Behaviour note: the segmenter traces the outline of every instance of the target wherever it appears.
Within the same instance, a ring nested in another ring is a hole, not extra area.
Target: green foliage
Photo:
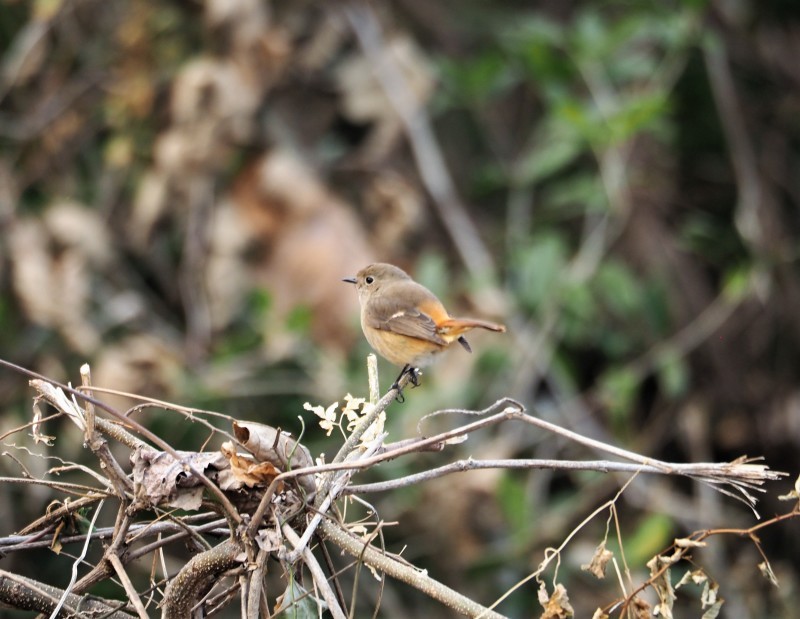
[[[640,385],[640,376],[629,368],[623,367],[613,367],[605,372],[599,379],[599,389],[601,400],[608,411],[611,418],[613,427],[618,430],[625,427],[630,418]]]
[[[512,472],[506,472],[501,478],[497,491],[497,497],[504,516],[511,530],[522,533],[522,538],[514,541],[519,544],[525,544],[525,538],[532,533],[531,525],[534,521],[527,490],[527,482],[525,478]]]
[[[633,535],[623,539],[625,557],[628,565],[644,565],[651,557],[655,556],[671,543],[674,536],[675,526],[671,518],[665,514],[656,512],[644,517],[639,523]]]
[[[585,152],[585,145],[581,135],[571,123],[556,114],[545,119],[536,129],[532,138],[530,148],[523,155],[516,167],[513,181],[517,184],[526,184],[540,182],[560,172]]]
[[[558,233],[544,233],[532,239],[530,244],[517,248],[511,264],[516,296],[525,307],[534,311],[541,307],[554,295],[559,295],[560,279],[563,274],[567,253],[567,248],[564,240]]]
[[[422,254],[416,263],[414,275],[415,279],[436,293],[442,300],[446,299],[453,284],[453,280],[447,264],[444,258],[440,253],[427,252]]]
[[[289,313],[286,319],[286,326],[288,330],[300,334],[307,334],[310,329],[313,316],[311,308],[304,305],[299,305],[292,309]]]
[[[657,362],[657,375],[659,383],[666,397],[674,399],[684,395],[688,391],[690,377],[688,364],[684,357],[671,350],[667,349],[660,357]]]
[[[439,76],[444,87],[443,92],[439,94],[440,104],[448,107],[462,104],[471,105],[479,105],[504,90],[515,80],[507,58],[498,49],[491,49],[466,61],[456,61],[443,57],[438,61]]]

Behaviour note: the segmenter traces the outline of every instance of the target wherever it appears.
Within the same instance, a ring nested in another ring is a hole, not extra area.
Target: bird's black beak
[[[352,277],[348,278],[341,279],[343,280],[341,281],[345,282],[353,284],[356,284],[357,281],[356,278]]]

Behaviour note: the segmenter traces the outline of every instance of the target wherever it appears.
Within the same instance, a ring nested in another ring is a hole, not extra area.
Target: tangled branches
[[[239,598],[243,617],[270,616],[270,598],[276,610],[303,604],[315,614],[325,608],[337,619],[352,613],[327,548],[331,544],[375,572],[407,583],[466,616],[493,618],[503,616],[441,583],[375,543],[381,537],[381,521],[369,526],[349,522],[340,510],[343,498],[390,491],[452,473],[483,468],[542,468],[688,476],[753,506],[764,483],[784,475],[746,458],[726,463],[674,464],[651,459],[574,433],[529,414],[520,403],[503,398],[484,411],[437,411],[478,416],[477,420],[446,432],[386,445],[382,422],[386,408],[399,394],[394,388],[378,399],[375,361],[370,358],[371,399],[349,398],[339,426],[347,420],[349,435],[332,461],[315,460],[302,442],[283,431],[258,423],[233,422],[230,434],[208,425],[214,434],[228,439],[217,448],[194,452],[176,451],[165,439],[93,398],[88,365],[81,369],[83,387],[75,389],[39,378],[30,381],[36,393],[34,421],[28,425],[37,444],[49,445],[53,439],[43,434],[45,403],[70,420],[82,433],[85,447],[96,457],[97,467],[66,464],[60,470],[77,469],[91,478],[94,484],[77,484],[34,478],[16,457],[25,474],[3,480],[8,483],[38,484],[73,498],[61,502],[16,534],[0,538],[0,551],[6,554],[48,546],[57,551],[69,544],[83,544],[83,552],[75,561],[72,581],[62,589],[8,572],[0,572],[0,599],[5,605],[47,613],[98,614],[113,617],[144,617],[158,603],[164,618],[191,617],[200,607],[208,615]],[[381,483],[353,485],[351,477],[380,463],[430,450],[443,450],[479,429],[506,423],[520,423],[548,431],[616,459],[587,461],[541,460],[464,460]],[[116,582],[124,591],[126,602],[87,595],[91,587],[106,580]],[[279,596],[265,585],[271,558],[279,563],[285,588]],[[106,545],[81,579],[76,572],[89,546],[101,539]],[[191,548],[191,558],[179,566],[168,564],[166,552],[180,543]],[[650,580],[627,596],[623,603],[627,608],[643,586],[656,588],[666,568],[660,563]],[[153,566],[147,585],[133,568],[135,561],[149,557]],[[102,507],[116,506],[114,526],[101,527],[96,522]],[[309,407],[331,428],[336,424],[335,407]],[[546,607],[568,608],[565,591],[543,599]],[[538,577],[561,549],[553,552],[527,580]],[[198,411],[182,410],[193,421],[203,421]],[[67,529],[82,520],[84,530],[70,534]],[[132,466],[124,465],[119,456],[123,446]],[[109,415],[96,414],[101,406]]]

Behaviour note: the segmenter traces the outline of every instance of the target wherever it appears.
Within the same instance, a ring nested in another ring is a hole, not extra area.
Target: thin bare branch
[[[302,557],[306,566],[313,576],[315,585],[321,593],[323,598],[328,605],[328,609],[335,619],[346,619],[344,612],[339,605],[338,600],[325,575],[321,567],[311,551],[291,527],[287,523],[281,529],[286,538],[293,545],[295,549]]]

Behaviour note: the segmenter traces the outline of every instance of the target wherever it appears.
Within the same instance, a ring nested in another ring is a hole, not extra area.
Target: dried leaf
[[[715,619],[718,617],[721,607],[724,602],[723,598],[719,598],[718,600],[712,607],[705,611],[701,617],[701,619]]]
[[[342,112],[349,119],[360,124],[375,124],[364,150],[363,156],[369,160],[378,159],[392,147],[401,133],[401,125],[394,106],[388,98],[382,85],[375,75],[373,66],[375,61],[360,54],[355,54],[340,64],[336,74],[337,85],[342,95]],[[409,87],[408,95],[414,97],[419,104],[423,104],[434,90],[435,82],[430,63],[424,53],[414,41],[407,36],[397,35],[388,40],[384,52],[391,62],[395,62],[401,71]]]
[[[97,211],[75,202],[65,201],[52,204],[45,212],[43,220],[51,237],[61,246],[73,248],[87,258],[93,265],[104,266],[108,264],[113,255],[112,244],[107,225]]]
[[[177,342],[173,347],[167,338],[158,338],[150,335],[138,333],[105,345],[93,366],[93,379],[95,384],[101,386],[112,386],[118,391],[132,393],[145,393],[155,397],[171,395],[184,370]],[[134,405],[139,404],[141,400],[109,394],[104,396],[103,400],[120,410],[124,410]]]
[[[775,586],[779,586],[778,580],[769,563],[765,561],[758,565],[758,567],[764,577],[768,579],[769,582]]]
[[[650,619],[651,615],[651,606],[648,602],[637,596],[633,598],[629,607],[632,611],[634,619]]]
[[[271,462],[256,462],[252,457],[239,455],[231,442],[225,442],[220,449],[221,453],[227,458],[231,466],[232,478],[239,484],[233,484],[229,482],[224,483],[220,479],[220,487],[224,490],[238,489],[243,484],[250,488],[260,485],[268,485],[280,472]]]
[[[281,535],[276,529],[270,528],[259,529],[255,539],[259,549],[270,552],[278,550],[283,547],[283,540]]]
[[[60,541],[61,534],[63,531],[65,524],[64,520],[60,520],[57,524],[55,530],[53,534],[53,538],[51,543],[50,548],[55,554],[60,554],[63,547],[62,543]]]
[[[41,421],[44,416],[38,399],[34,399],[33,408],[34,415],[33,416],[32,432],[31,436],[36,444],[43,443],[48,446],[53,446],[56,437],[43,434],[41,430]]]
[[[308,335],[321,346],[339,351],[349,351],[358,334],[352,319],[359,314],[357,295],[347,289],[340,279],[352,275],[375,258],[365,225],[355,214],[355,209],[334,195],[305,163],[287,152],[276,150],[245,169],[235,181],[230,199],[256,241],[265,248],[262,259],[246,265],[255,283],[268,289],[272,303],[264,325],[269,355],[275,359],[291,354],[298,345],[306,346]],[[298,308],[303,308],[311,318],[306,328],[294,331],[287,329],[287,321]]]
[[[652,586],[658,596],[659,602],[653,609],[653,615],[663,617],[666,619],[672,619],[673,616],[672,612],[676,596],[671,581],[670,568],[662,569],[666,565],[671,565],[675,563],[676,557],[656,556],[647,562],[647,566],[650,570],[651,577],[653,577]]]
[[[704,587],[701,596],[701,603],[703,608],[712,607],[716,606],[720,602],[719,593],[719,587],[718,583],[710,579],[704,574]]]
[[[208,254],[206,259],[205,286],[208,291],[209,314],[215,332],[220,332],[241,314],[248,295],[253,289],[252,275],[245,261],[245,257],[253,242],[252,231],[247,226],[240,213],[227,201],[214,208],[213,219],[208,228],[209,240]]]
[[[313,462],[309,451],[287,432],[280,431],[270,426],[253,422],[233,422],[233,433],[238,442],[260,462],[270,462],[280,471],[284,472],[312,466]],[[305,475],[298,478],[298,482],[306,492],[313,492],[317,489],[312,475]]]
[[[303,408],[321,418],[319,424],[322,429],[326,431],[326,436],[330,436],[332,432],[337,426],[338,415],[336,411],[339,403],[337,401],[325,408],[319,405],[314,406],[307,402],[304,403]]]
[[[201,481],[184,470],[184,464],[190,465],[196,470],[210,476],[230,465],[222,454],[218,452],[201,453],[193,452],[177,452],[182,459],[177,462],[170,454],[147,448],[139,448],[132,453],[134,490],[137,501],[154,506],[164,504],[189,511],[199,509],[204,488]]]
[[[55,253],[50,246],[50,235],[41,223],[30,219],[22,219],[14,222],[12,233],[8,234],[10,256],[13,269],[13,282],[14,290],[30,320],[44,326],[57,329],[76,351],[89,353],[95,350],[100,341],[99,335],[86,318],[87,307],[90,295],[90,279],[86,256],[74,247]]]
[[[589,572],[599,579],[603,579],[605,576],[606,565],[613,557],[613,553],[606,548],[606,542],[604,539],[597,547],[589,564],[581,565],[581,569]]]
[[[800,500],[800,475],[795,482],[794,489],[788,493],[784,495],[780,495],[777,499],[784,501],[793,501]]]
[[[374,222],[372,229],[372,239],[375,245],[389,252],[402,249],[410,233],[420,227],[423,221],[424,201],[418,190],[412,183],[396,172],[388,171],[379,171],[370,181],[364,192],[364,209]]]
[[[540,603],[544,606],[544,611],[541,616],[541,619],[565,619],[574,616],[574,611],[569,602],[567,592],[562,584],[557,584],[552,595],[548,597],[546,591],[544,584],[541,584],[538,595]]]

